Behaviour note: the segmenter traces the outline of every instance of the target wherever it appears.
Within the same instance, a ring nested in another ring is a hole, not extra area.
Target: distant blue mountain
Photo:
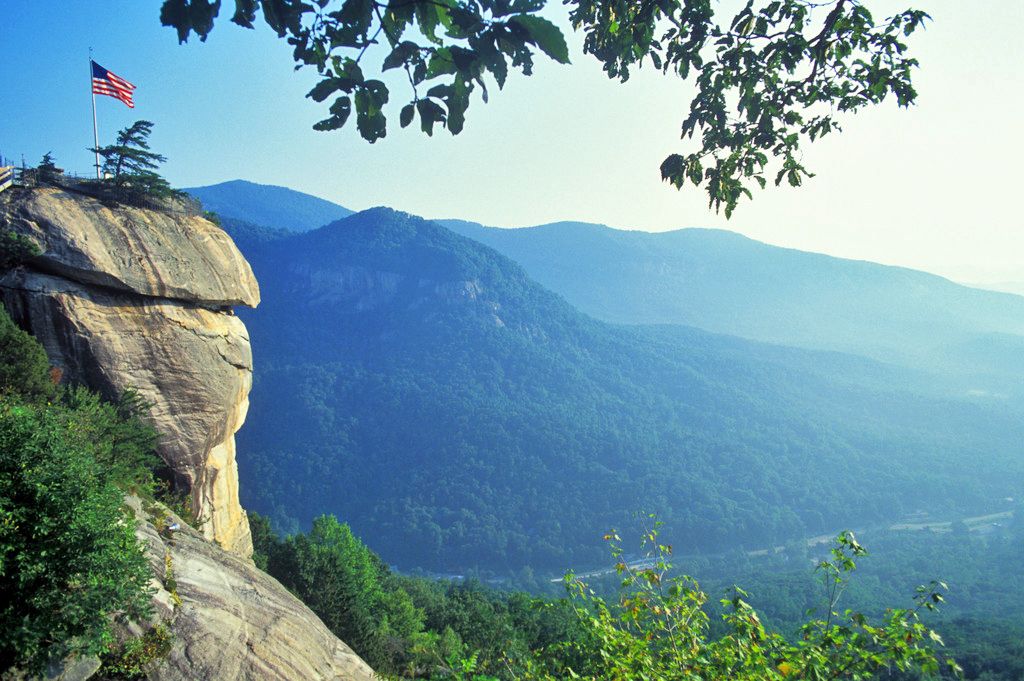
[[[687,229],[658,233],[619,230],[596,224],[563,222],[518,229],[499,229],[459,220],[439,220],[451,230],[489,246],[519,263],[534,280],[562,295],[573,305],[599,319],[621,323],[684,324],[719,333],[801,347],[852,352],[890,361],[912,360],[915,364],[956,364],[961,350],[972,347],[972,369],[981,365],[982,338],[995,334],[1024,340],[1024,297],[966,287],[930,273],[772,246],[725,230]]]
[[[327,200],[279,186],[258,184],[242,180],[233,180],[209,186],[187,188],[183,190],[201,201],[205,209],[215,212],[224,217],[232,218],[252,224],[298,232],[309,231],[350,215],[354,212]]]
[[[438,220],[449,229],[489,246],[520,264],[532,279],[557,293],[580,310],[600,320],[629,324],[682,324],[721,334],[798,347],[848,352],[943,373],[986,375],[986,390],[1019,389],[1017,362],[1007,363],[1006,343],[1024,339],[1024,297],[967,287],[924,272],[772,246],[726,230],[686,229],[660,233],[620,230],[597,224],[564,222],[518,229],[500,229],[460,220]],[[293,231],[308,231],[352,213],[342,206],[289,189],[236,181],[188,190],[227,220]]]

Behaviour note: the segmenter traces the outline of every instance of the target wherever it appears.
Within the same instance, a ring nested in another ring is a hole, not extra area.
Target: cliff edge
[[[228,235],[187,204],[171,202],[162,210],[106,205],[94,197],[63,188],[12,189],[0,194],[0,228],[32,239],[41,254],[0,278],[0,300],[19,324],[36,336],[66,380],[81,383],[113,399],[132,388],[149,404],[152,424],[162,436],[158,450],[180,489],[187,490],[198,525],[195,531],[163,505],[127,498],[137,520],[136,533],[153,569],[153,622],[129,624],[125,635],[139,635],[150,625],[165,624],[174,637],[168,657],[148,671],[148,678],[172,681],[195,679],[326,679],[369,681],[375,677],[372,669],[281,584],[253,566],[249,523],[239,503],[234,435],[245,420],[252,377],[252,356],[247,331],[230,307],[259,304],[259,289],[251,269]],[[100,664],[94,657],[74,660],[63,678],[90,678]]]
[[[160,504],[149,505],[134,497],[127,501],[139,520],[136,531],[153,568],[156,612],[152,624],[163,623],[174,633],[170,655],[147,674],[152,681],[184,681],[193,679],[321,681],[371,681],[376,678],[367,663],[326,628],[319,618],[275,579],[255,568],[250,561],[219,549],[183,523],[181,519]],[[165,528],[177,522],[182,529],[172,532]],[[130,633],[140,635],[144,629],[136,624]]]
[[[44,345],[52,363],[62,369],[65,380],[77,381],[113,399],[130,387],[151,405],[151,421],[162,436],[158,452],[174,475],[177,488],[188,491],[203,534],[228,550],[248,557],[252,549],[247,519],[239,503],[234,434],[245,420],[252,377],[252,357],[247,330],[229,309],[234,305],[257,306],[260,293],[251,269],[230,238],[214,224],[174,203],[167,212],[121,206],[111,207],[92,197],[56,187],[5,193],[0,208],[0,226],[31,239],[42,252],[25,267],[0,279],[0,298],[16,320]]]

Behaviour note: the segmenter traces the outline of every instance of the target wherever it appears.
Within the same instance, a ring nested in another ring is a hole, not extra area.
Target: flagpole
[[[92,109],[94,129],[94,140],[95,162],[96,173],[97,181],[101,179],[99,155],[98,129],[97,122],[96,105],[95,92],[92,86],[93,68],[92,49],[90,46],[89,51],[89,74],[90,89],[92,100]]]

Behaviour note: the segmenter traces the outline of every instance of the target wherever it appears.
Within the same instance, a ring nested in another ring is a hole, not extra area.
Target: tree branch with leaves
[[[879,19],[859,0],[748,0],[736,14],[724,16],[713,0],[566,0],[571,27],[584,35],[583,52],[601,62],[609,78],[626,81],[633,69],[649,64],[666,75],[692,82],[697,89],[680,128],[686,149],[669,155],[661,165],[661,178],[680,189],[689,184],[704,188],[711,207],[730,216],[742,198],[752,198],[752,188],[785,182],[794,187],[813,175],[802,162],[801,147],[841,128],[843,118],[893,96],[901,108],[913,104],[917,95],[911,78],[918,61],[909,56],[906,40],[929,18],[925,11],[910,9]],[[296,68],[314,67],[321,79],[307,96],[328,106],[328,115],[313,126],[320,131],[345,127],[354,109],[358,134],[371,143],[386,136],[390,89],[372,73],[401,68],[407,72],[411,98],[399,111],[399,124],[407,128],[418,116],[421,130],[430,136],[438,124],[454,135],[462,131],[474,91],[486,102],[490,84],[502,89],[512,69],[530,76],[538,52],[559,63],[569,63],[569,51],[562,30],[540,14],[548,0],[235,0],[231,22],[251,29],[259,16],[292,47]],[[221,11],[221,0],[164,0],[160,20],[175,29],[182,43],[194,32],[205,41]],[[383,59],[368,70],[365,57],[374,44],[384,48]]]

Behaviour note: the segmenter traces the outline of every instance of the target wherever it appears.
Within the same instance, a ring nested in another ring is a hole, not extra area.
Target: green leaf
[[[207,0],[191,0],[189,11],[191,25],[200,37],[201,41],[204,41],[213,27],[214,19],[219,12],[220,6],[220,0],[216,0],[212,3]]]
[[[357,128],[361,136],[366,140],[372,143],[386,136],[386,118],[381,110],[382,102],[379,98],[379,93],[369,85],[380,81],[368,81],[367,86],[358,90],[354,97],[355,107],[357,115]]]
[[[313,126],[314,130],[321,131],[326,131],[339,129],[344,126],[351,112],[351,101],[347,94],[336,99],[330,108],[331,116],[318,122]]]
[[[178,37],[179,43],[183,43],[187,42],[188,37],[191,32],[191,23],[189,19],[188,4],[187,0],[165,0],[161,8],[160,15],[160,20],[162,25],[175,28]]]
[[[407,62],[409,58],[419,52],[419,47],[416,43],[409,41],[403,41],[396,46],[388,56],[383,60],[382,70],[386,71],[401,66]]]
[[[416,107],[421,119],[421,128],[428,136],[432,136],[434,122],[445,122],[445,113],[441,106],[429,99],[416,101]]]
[[[472,91],[472,85],[460,80],[456,80],[449,95],[444,99],[448,110],[446,127],[452,135],[457,135],[462,131],[465,119],[465,112],[469,104],[469,96]]]
[[[308,92],[306,96],[317,102],[322,102],[325,100],[341,87],[341,79],[332,77],[321,81]]]
[[[263,13],[265,22],[276,32],[279,37],[284,37],[289,26],[294,24],[298,14],[301,10],[301,6],[297,3],[293,4],[285,0],[262,0]]]
[[[560,63],[565,64],[569,63],[568,47],[564,36],[555,24],[541,17],[529,14],[520,14],[509,18],[508,23],[521,27],[529,35],[528,42],[535,45],[551,58]]]
[[[440,75],[453,74],[457,72],[450,48],[440,48],[430,57],[426,72],[426,79],[431,79]]]
[[[250,29],[254,28],[253,22],[255,21],[258,7],[258,0],[235,0],[235,12],[231,20],[235,24]]]
[[[436,34],[436,29],[439,23],[439,15],[442,13],[447,13],[447,9],[439,6],[431,2],[420,2],[415,7],[415,16],[422,34],[433,43],[437,44],[441,43]]]
[[[400,111],[400,124],[402,128],[406,127],[412,122],[415,111],[415,103],[409,103]]]
[[[434,86],[427,91],[427,96],[429,97],[444,98],[450,96],[454,89],[453,85],[442,84]]]

